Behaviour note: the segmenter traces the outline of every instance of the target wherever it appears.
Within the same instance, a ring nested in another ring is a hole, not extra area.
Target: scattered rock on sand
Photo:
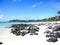
[[[51,32],[48,30],[43,33],[46,33],[46,37],[51,37],[46,41],[50,42],[54,42],[58,41],[58,38],[60,38],[60,25],[58,25],[52,28],[52,32]]]
[[[58,39],[54,37],[49,38],[47,41],[50,42],[54,42],[58,41]]]
[[[29,35],[38,35],[38,33],[35,33],[39,31],[39,27],[36,26],[31,24],[15,24],[11,26],[12,30],[11,28],[11,33],[12,33],[18,36],[19,35],[23,36],[29,33],[31,34]]]
[[[0,45],[4,43],[0,42]]]

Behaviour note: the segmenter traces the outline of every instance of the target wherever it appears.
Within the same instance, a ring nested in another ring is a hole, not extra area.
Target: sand
[[[0,28],[0,31],[2,31],[1,33],[0,34],[0,41],[3,42],[3,45],[60,45],[60,40],[57,42],[52,43],[54,42],[47,42],[46,40],[47,38],[45,36],[44,31],[47,31],[45,30],[47,26],[39,26],[40,30],[39,31],[39,35],[34,35],[32,36],[28,34],[22,37],[23,36],[15,36],[15,35],[10,33],[10,29],[8,28]],[[3,31],[1,30],[4,30],[5,31]]]

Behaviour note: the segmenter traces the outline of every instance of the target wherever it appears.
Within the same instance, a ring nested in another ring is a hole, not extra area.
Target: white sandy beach
[[[48,38],[46,38],[44,33],[45,29],[47,26],[38,26],[40,27],[39,34],[40,35],[34,35],[32,36],[28,34],[22,37],[23,36],[16,36],[10,33],[10,29],[6,28],[0,28],[0,32],[1,30],[5,30],[1,32],[0,35],[0,41],[3,42],[3,45],[60,45],[60,40],[58,40],[58,41],[53,43],[51,42],[47,42],[46,39]]]

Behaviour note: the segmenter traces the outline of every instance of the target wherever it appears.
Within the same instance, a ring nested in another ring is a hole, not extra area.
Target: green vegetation
[[[57,14],[60,14],[60,11],[58,11]]]
[[[11,20],[8,22],[40,22],[40,20],[21,20],[15,19],[17,20]]]
[[[19,19],[13,20],[9,20],[9,22],[36,22],[47,21],[60,21],[60,11],[57,12],[58,15],[57,16],[48,18],[35,20],[17,20]]]

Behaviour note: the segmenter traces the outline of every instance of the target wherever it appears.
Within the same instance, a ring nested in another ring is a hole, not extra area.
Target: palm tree
[[[58,16],[58,21],[60,18],[60,11],[57,12]]]
[[[60,14],[60,11],[58,11],[57,14]]]
[[[58,16],[57,14],[57,20],[60,20],[60,11],[57,12]]]

